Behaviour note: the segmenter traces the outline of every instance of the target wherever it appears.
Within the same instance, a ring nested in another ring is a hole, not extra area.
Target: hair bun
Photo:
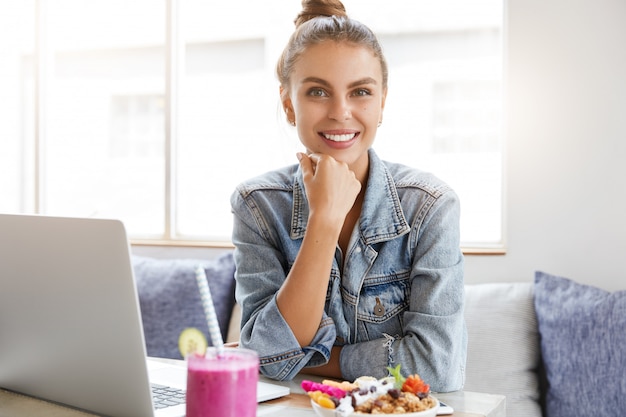
[[[302,0],[302,10],[296,18],[294,22],[297,28],[302,24],[314,18],[321,16],[331,17],[329,16],[348,17],[344,6],[340,0]]]

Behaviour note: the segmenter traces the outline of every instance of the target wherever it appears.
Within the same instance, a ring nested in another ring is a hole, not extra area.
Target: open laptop
[[[153,383],[184,389],[186,384],[186,367],[162,363],[147,359],[138,299],[130,257],[130,247],[123,223],[117,220],[0,214],[0,387],[98,414],[109,416],[185,416],[185,405],[181,405],[155,410],[151,390]],[[259,381],[258,400],[263,401],[287,395],[290,388]]]

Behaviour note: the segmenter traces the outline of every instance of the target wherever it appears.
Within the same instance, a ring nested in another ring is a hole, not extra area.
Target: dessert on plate
[[[321,416],[334,416],[341,417],[353,414],[392,414],[408,416],[420,416],[435,415],[440,402],[431,395],[429,386],[416,374],[405,377],[400,374],[400,364],[395,368],[388,368],[390,376],[381,379],[365,376],[357,378],[354,382],[325,380],[320,383],[307,380],[302,381],[302,387],[310,397],[315,411]]]

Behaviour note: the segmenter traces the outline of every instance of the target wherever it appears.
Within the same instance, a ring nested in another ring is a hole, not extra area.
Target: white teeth
[[[343,142],[348,141],[354,138],[356,134],[352,133],[353,134],[343,134],[339,135],[329,134],[324,134],[324,137],[329,140],[337,142]]]

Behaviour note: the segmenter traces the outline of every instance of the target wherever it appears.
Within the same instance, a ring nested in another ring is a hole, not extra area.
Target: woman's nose
[[[339,121],[343,121],[347,120],[351,118],[351,110],[349,101],[345,98],[338,97],[333,99],[330,107],[328,117],[331,119]]]

